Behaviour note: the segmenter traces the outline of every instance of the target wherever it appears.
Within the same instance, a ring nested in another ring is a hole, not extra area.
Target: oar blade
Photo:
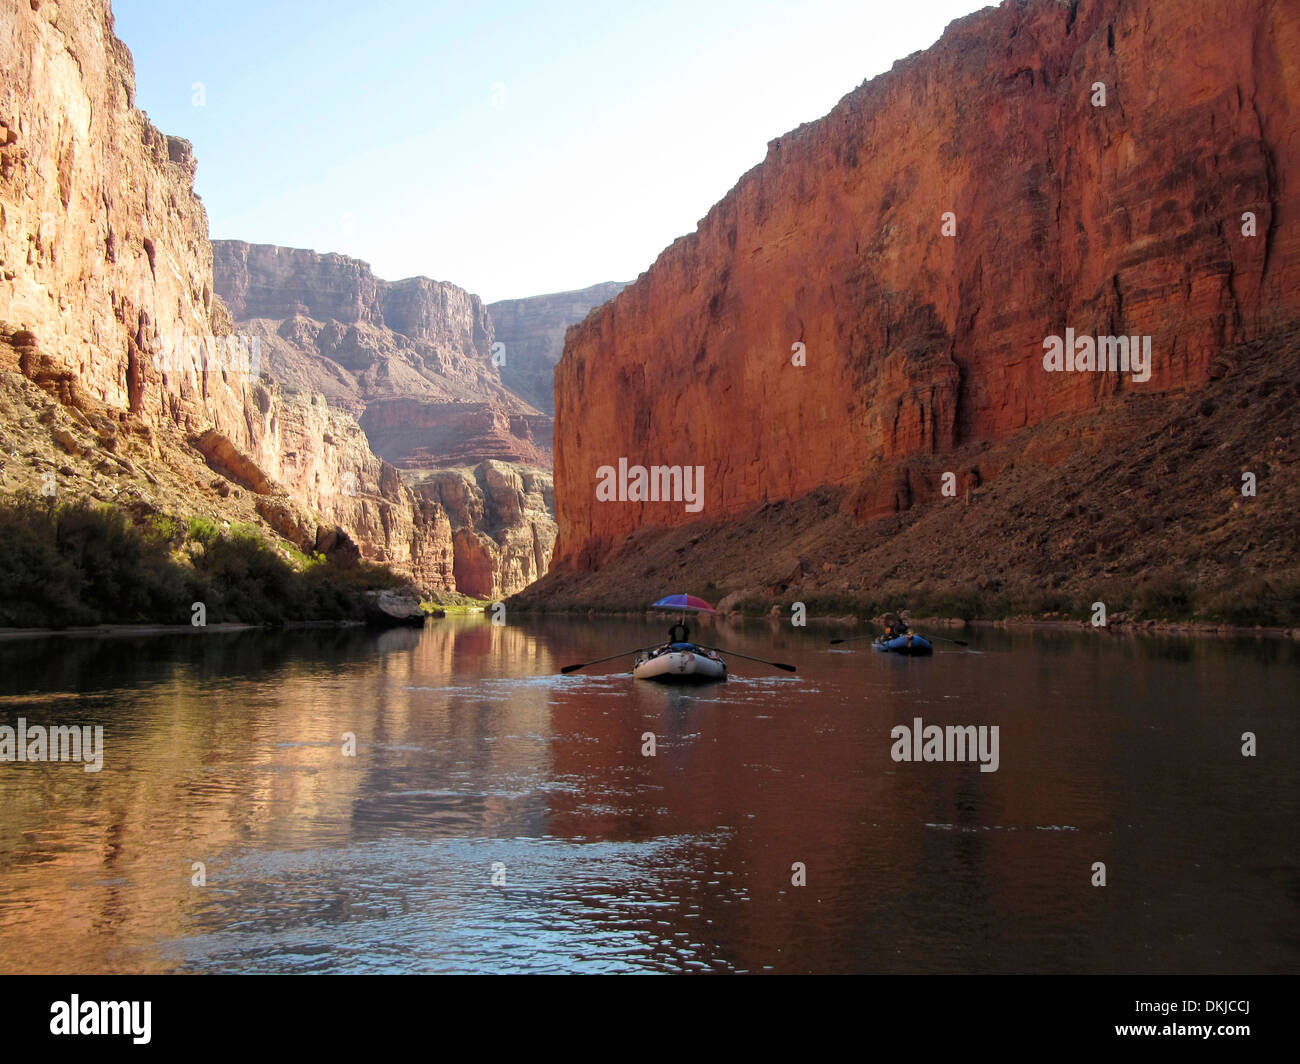
[[[700,645],[702,649],[715,651],[717,653],[739,658],[770,666],[785,671],[796,672],[795,666],[787,664],[775,662],[740,653],[736,651],[718,647],[707,647]]]
[[[646,647],[634,648],[588,662],[572,664],[561,668],[560,674],[568,674],[576,670],[614,660],[619,658],[653,649],[654,645]]]
[[[831,645],[843,644],[844,643],[858,641],[862,639],[875,638],[873,634],[870,633],[853,637],[846,637],[829,640]]]

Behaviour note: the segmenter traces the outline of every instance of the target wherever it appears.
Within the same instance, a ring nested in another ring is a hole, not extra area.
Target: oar
[[[797,671],[793,665],[765,660],[741,654],[737,652],[720,648],[704,646],[700,644],[694,644],[702,649],[709,650],[713,650],[717,652],[771,666],[781,670],[793,673]]]
[[[643,651],[652,649],[661,644],[656,644],[649,646],[640,648],[636,648],[589,662],[573,664],[564,667],[560,670],[561,674],[567,674],[579,669],[623,657]]]
[[[965,647],[970,646],[968,642],[942,637],[928,635],[924,637],[931,640],[936,639],[940,641],[948,642],[960,646]]]
[[[838,639],[832,639],[830,642],[831,645],[841,644],[858,640],[865,638],[877,638],[873,633],[861,636]]]

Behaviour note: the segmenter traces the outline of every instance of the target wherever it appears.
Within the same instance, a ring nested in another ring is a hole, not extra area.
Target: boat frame
[[[661,647],[651,652],[638,656],[634,662],[632,671],[635,678],[666,683],[703,683],[727,680],[727,670],[725,662],[715,653],[693,644],[678,643]]]

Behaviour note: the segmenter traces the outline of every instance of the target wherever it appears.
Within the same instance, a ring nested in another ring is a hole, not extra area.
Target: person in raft
[[[689,628],[683,623],[679,621],[669,629],[669,642],[649,652],[649,658],[654,658],[666,653],[672,652],[675,644],[690,644],[689,638],[690,634]]]
[[[897,614],[891,611],[886,613],[882,618],[885,630],[884,640],[889,640],[910,634],[910,629]]]
[[[697,646],[690,642],[690,630],[684,623],[679,621],[669,629],[669,643],[651,653],[650,657],[656,657],[661,654],[673,651],[677,644],[685,644],[697,653],[716,661],[722,660],[715,651]]]

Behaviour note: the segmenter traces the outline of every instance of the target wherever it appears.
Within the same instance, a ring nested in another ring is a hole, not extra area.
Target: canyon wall
[[[89,496],[141,515],[160,512],[263,523],[301,548],[362,556],[395,565],[430,592],[456,591],[456,527],[437,499],[406,487],[397,469],[374,453],[351,411],[327,400],[320,375],[281,379],[252,357],[251,329],[237,335],[230,313],[214,292],[206,214],[193,189],[196,162],[188,142],[161,134],[135,106],[131,55],[115,35],[107,0],[68,0],[62,3],[7,2],[0,9],[0,339],[0,433],[7,448],[0,460],[0,489],[9,492],[54,489],[60,497]],[[295,271],[317,270],[303,312],[327,315],[337,347],[362,361],[387,342],[394,357],[371,359],[376,390],[398,392],[402,378],[417,381],[442,402],[480,400],[489,391],[523,427],[528,415],[542,416],[504,391],[490,362],[491,326],[480,301],[459,289],[420,278],[385,286],[353,259],[287,254],[290,280],[280,287],[248,284],[231,293],[241,313],[280,309],[285,294],[309,292]],[[495,585],[513,591],[525,567],[509,532],[494,528],[503,566]],[[503,512],[534,510],[522,480],[493,506]],[[517,530],[545,541],[549,516]],[[335,398],[359,391],[345,381]],[[471,551],[475,565],[485,552],[480,543]]]
[[[582,321],[592,309],[606,303],[626,286],[626,282],[606,282],[579,290],[494,302],[487,309],[493,325],[496,339],[504,344],[501,377],[506,386],[543,412],[554,415],[554,367],[562,355],[566,330],[571,325]]]
[[[416,469],[491,459],[550,467],[551,419],[505,387],[494,353],[493,323],[479,298],[454,284],[416,277],[390,283],[374,276],[366,263],[341,255],[234,241],[214,241],[214,288],[230,309],[240,334],[257,339],[264,369],[289,389],[322,395],[360,420],[376,453],[401,468]]]
[[[158,337],[179,334],[211,340],[212,293],[206,215],[192,188],[196,164],[188,141],[162,135],[134,105],[134,69],[129,53],[113,35],[107,3],[31,4],[25,1],[0,7],[0,54],[5,58],[0,93],[0,318],[30,334],[42,353],[75,375],[77,386],[94,399],[152,420],[170,419],[180,424],[233,423],[244,405],[237,389],[182,350],[182,363],[165,375],[154,369],[148,354]]]
[[[553,487],[550,475],[538,470],[523,469],[488,460],[474,468],[446,469],[430,472],[413,487],[419,497],[437,505],[448,516],[453,532],[453,574],[458,591],[475,598],[498,600],[523,589],[546,574],[554,548],[555,534]]]
[[[897,511],[937,495],[938,479],[917,481],[908,462],[984,441],[999,441],[1057,415],[1073,415],[1136,391],[1171,395],[1231,369],[1214,365],[1218,352],[1299,317],[1300,5],[1260,0],[1078,0],[1012,0],[952,23],[939,42],[851,92],[827,116],[770,142],[766,158],[638,280],[569,331],[556,376],[557,569],[596,567],[637,528],[721,520],[831,485],[843,490],[858,520]],[[692,514],[679,502],[597,502],[597,470],[622,458],[634,463],[704,467],[704,510]],[[1071,328],[1081,335],[1150,335],[1153,370],[1145,383],[1121,372],[1045,372],[1043,340]]]

